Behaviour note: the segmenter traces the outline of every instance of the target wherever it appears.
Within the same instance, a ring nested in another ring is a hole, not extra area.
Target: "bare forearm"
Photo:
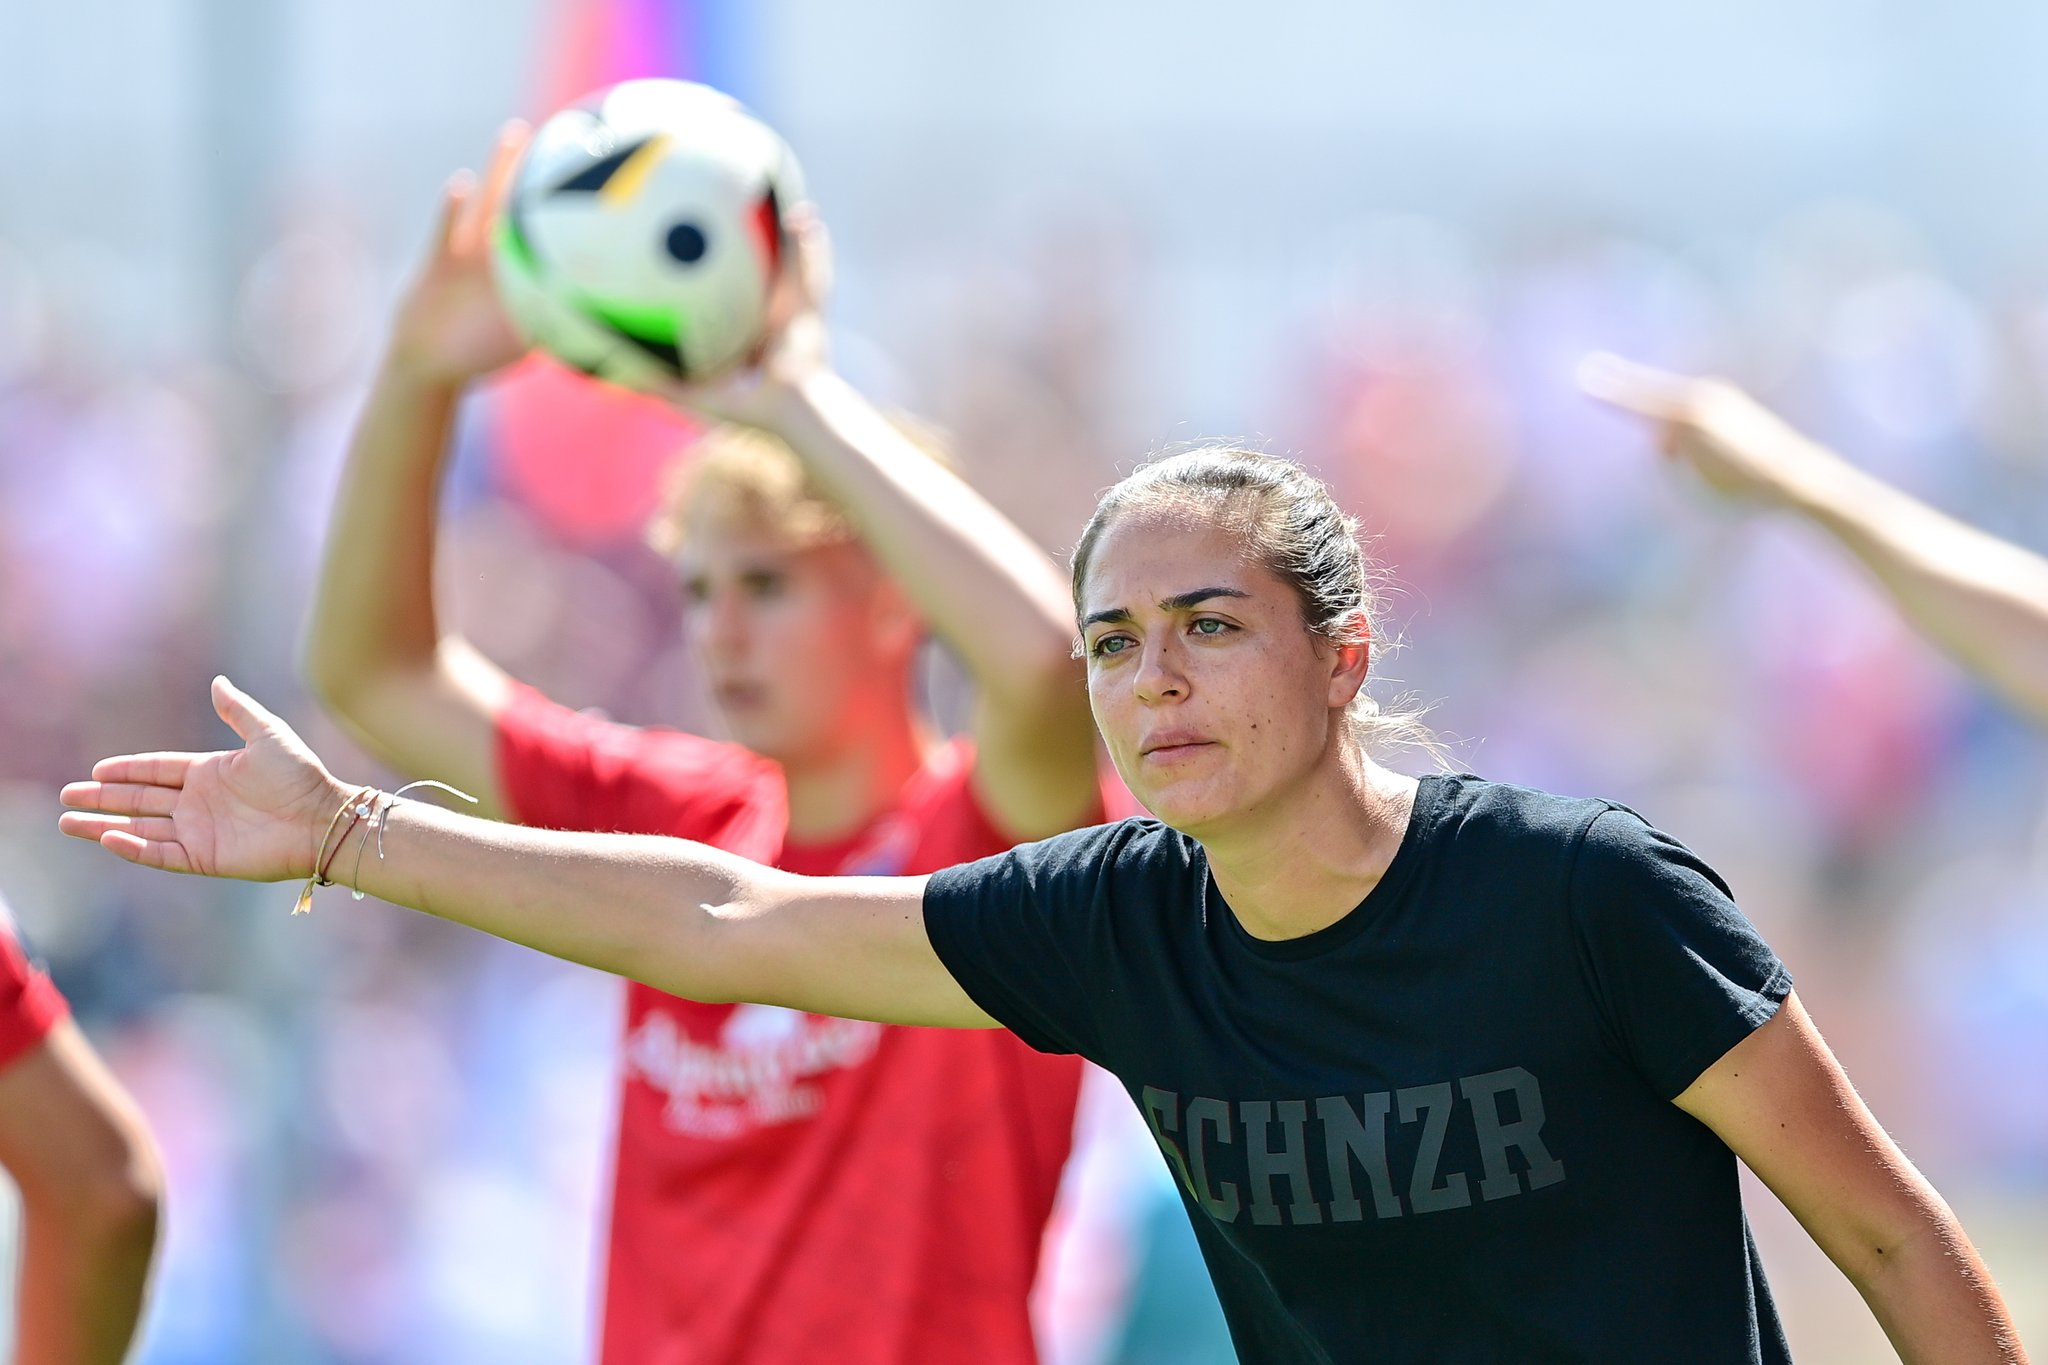
[[[1061,573],[1043,550],[961,479],[924,454],[856,391],[832,374],[813,377],[791,393],[778,428],[820,484],[908,592],[937,632],[961,658],[985,694],[1002,695],[1018,688],[1043,686],[1048,673],[1063,670],[1075,631]],[[1079,674],[1074,672],[1071,690],[1079,694]]]
[[[507,805],[495,771],[495,719],[511,692],[509,677],[460,636],[443,633],[434,602],[434,567],[441,467],[462,385],[428,377],[393,354],[381,368],[364,407],[329,523],[324,560],[305,634],[304,673],[313,692],[364,747],[396,771],[450,781],[476,792],[483,814],[503,815]]]
[[[156,1233],[154,1205],[136,1205],[132,1211],[100,1214],[26,1201],[17,1365],[115,1365],[124,1359],[140,1316]]]
[[[1868,1260],[1851,1275],[1905,1365],[2025,1365],[2027,1357],[2007,1307],[1967,1237],[1944,1208],[1931,1210],[1924,1230]]]
[[[384,834],[385,857],[360,834],[344,839],[331,876],[354,883],[358,877],[366,893],[687,998],[717,1002],[747,1001],[891,1023],[975,1027],[993,1024],[942,967],[922,928],[922,878],[798,878],[700,844],[660,837],[547,831],[489,822],[409,802],[395,807]]]
[[[1788,489],[1788,504],[1831,533],[1873,572],[1915,628],[2014,703],[2036,717],[2048,721],[2048,559],[1959,522],[1837,459],[1813,460],[1804,475]]]
[[[383,899],[679,995],[706,1000],[729,998],[735,976],[718,951],[718,913],[738,904],[765,870],[738,857],[701,845],[658,837],[535,830],[466,816],[403,800],[387,815],[381,847],[358,826],[343,840],[328,875]]]
[[[448,384],[415,378],[403,365],[387,358],[375,378],[353,438],[328,529],[322,566],[307,627],[305,657],[308,675],[316,688],[332,699],[385,669],[430,667],[440,640],[432,589],[441,456],[451,433],[461,390]]]

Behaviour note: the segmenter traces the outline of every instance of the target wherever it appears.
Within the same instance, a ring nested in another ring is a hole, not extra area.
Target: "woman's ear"
[[[1344,625],[1337,637],[1329,642],[1331,671],[1329,705],[1338,708],[1348,707],[1367,681],[1370,669],[1372,637],[1370,624],[1363,611],[1357,611]]]

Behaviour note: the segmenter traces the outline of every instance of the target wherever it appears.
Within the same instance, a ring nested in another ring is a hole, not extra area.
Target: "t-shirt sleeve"
[[[1571,906],[1580,962],[1598,1009],[1617,1046],[1663,1097],[1675,1098],[1736,1044],[1772,1017],[1792,989],[1791,974],[1732,900],[1727,884],[1690,850],[1627,810],[1611,809],[1595,817],[1584,833],[1572,877]]]
[[[1102,826],[1019,846],[1005,853],[941,870],[929,877],[923,901],[926,929],[937,955],[970,997],[985,1011],[1038,1051],[1098,1056],[1090,990],[1081,963],[1108,904],[1109,871],[1120,826]]]
[[[781,789],[772,765],[738,746],[670,730],[631,727],[562,706],[529,687],[517,684],[496,722],[496,759],[499,778],[514,816],[520,823],[553,829],[670,834],[717,843],[726,829],[756,811],[765,793]]]
[[[6,926],[4,908],[0,908],[0,1069],[12,1063],[47,1036],[68,1013],[66,1002],[46,975],[30,963],[19,943]]]

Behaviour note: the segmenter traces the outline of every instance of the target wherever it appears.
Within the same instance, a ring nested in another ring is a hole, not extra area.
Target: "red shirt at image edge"
[[[28,960],[10,929],[4,905],[0,905],[0,1069],[8,1066],[40,1042],[68,1013],[68,1006],[46,974],[37,970]]]

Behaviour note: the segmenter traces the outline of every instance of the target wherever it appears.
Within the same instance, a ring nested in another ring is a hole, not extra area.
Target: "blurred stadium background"
[[[2042,741],[1906,632],[1853,569],[1799,529],[1734,517],[1661,469],[1639,432],[1574,395],[1571,366],[1589,346],[1733,375],[1869,467],[1947,508],[2038,548],[2048,535],[2048,12],[1980,0],[1929,8],[1870,0],[1425,5],[1326,0],[970,6],[940,0],[414,3],[386,0],[93,0],[0,7],[0,889],[162,1136],[172,1173],[168,1246],[143,1362],[577,1362],[588,1334],[592,1217],[609,1110],[614,986],[585,972],[330,892],[310,921],[285,918],[290,893],[140,875],[56,835],[54,789],[108,751],[220,745],[204,681],[223,667],[302,726],[337,766],[367,768],[298,692],[290,664],[327,498],[365,372],[447,171],[480,158],[497,123],[626,74],[697,75],[747,98],[793,142],[839,246],[839,350],[857,382],[942,424],[975,480],[1062,555],[1098,488],[1159,444],[1236,434],[1309,459],[1383,538],[1407,649],[1390,668],[1483,774],[1625,800],[1708,856],[1795,969],[1803,994],[1881,1116],[1959,1210],[2035,1340],[2048,1338],[2048,764]],[[675,638],[676,593],[633,533],[675,428],[617,405],[579,406],[542,374],[473,404],[447,502],[446,583],[458,622],[513,669],[563,698],[634,720],[708,724]],[[1862,1362],[1885,1350],[1861,1303],[1765,1194],[1752,1210],[1801,1360]],[[1060,1365],[1138,1361],[1117,1330],[1118,1253],[1162,1196],[1155,1162],[1111,1163],[1100,1183],[1123,1212],[1061,1300]],[[620,455],[594,479],[564,429],[599,430]]]

